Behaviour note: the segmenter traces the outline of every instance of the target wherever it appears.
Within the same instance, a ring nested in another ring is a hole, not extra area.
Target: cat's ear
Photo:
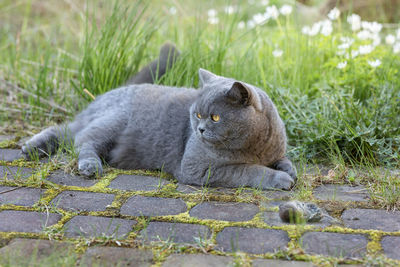
[[[241,82],[235,81],[232,86],[230,90],[227,91],[226,95],[232,102],[243,105],[248,106],[252,106],[257,110],[261,111],[262,107],[260,98],[258,94],[254,89],[247,85]]]
[[[204,69],[200,68],[198,72],[199,76],[200,86],[201,87],[208,83],[209,82],[213,79],[217,78],[218,76]]]

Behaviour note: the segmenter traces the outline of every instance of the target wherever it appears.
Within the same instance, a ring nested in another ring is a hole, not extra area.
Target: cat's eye
[[[211,118],[214,122],[218,122],[220,120],[220,116],[215,114],[211,114]]]
[[[196,116],[199,120],[200,119],[202,118],[201,114],[196,112]]]

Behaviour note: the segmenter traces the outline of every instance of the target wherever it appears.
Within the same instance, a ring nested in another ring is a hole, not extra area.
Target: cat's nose
[[[205,130],[204,128],[200,127],[198,127],[199,132],[200,132],[202,135]]]

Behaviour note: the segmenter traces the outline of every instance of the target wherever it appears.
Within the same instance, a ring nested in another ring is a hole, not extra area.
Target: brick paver
[[[252,228],[231,227],[227,227],[221,232],[217,235],[217,240],[218,248],[224,251],[228,251],[228,252],[241,250],[239,251],[255,254],[262,254],[268,252],[274,252],[280,250],[284,250],[289,242],[289,238],[286,232],[279,230]]]
[[[333,184],[335,185],[323,185],[318,187],[314,189],[313,195],[318,199],[326,200],[347,201],[354,201],[365,202],[369,200],[369,195],[368,191],[366,187],[361,185],[357,186],[339,185]]]
[[[5,179],[6,177],[7,179],[8,180],[12,180],[19,179],[23,180],[29,178],[32,174],[34,169],[21,167],[9,166],[0,166],[0,181]]]
[[[400,211],[388,211],[384,210],[364,209],[347,209],[342,214],[342,219],[346,227],[357,229],[372,229],[385,231],[389,232],[394,231],[400,231]]]
[[[211,233],[208,227],[203,225],[179,223],[154,222],[150,222],[146,229],[142,230],[138,239],[145,241],[164,241],[179,243],[190,243],[195,244],[197,239],[202,239],[202,240],[210,238]]]
[[[224,256],[220,256],[208,254],[184,254],[182,255],[178,254],[170,255],[162,265],[162,267],[178,267],[189,266],[200,267],[202,266],[207,267],[234,266],[234,260],[232,257]]]
[[[61,215],[53,213],[47,213],[24,211],[5,210],[0,212],[0,232],[30,232],[37,233],[43,231],[44,228],[52,225],[56,223],[61,219]]]
[[[93,237],[95,236],[100,237],[104,236],[116,238],[122,238],[126,237],[129,232],[132,231],[132,226],[136,224],[136,221],[117,218],[100,217],[90,216],[74,216],[71,220],[67,222],[65,226],[65,230],[66,236],[73,237]]]
[[[93,185],[99,181],[99,180],[94,179],[90,179],[82,176],[77,175],[73,175],[63,172],[65,171],[60,170],[50,174],[47,178],[47,180],[60,185],[72,186],[85,187],[89,187]]]
[[[151,266],[153,263],[153,254],[151,250],[146,250],[130,248],[114,247],[109,247],[100,246],[96,247],[90,247],[86,252],[83,257],[82,262],[84,266],[115,266],[122,267],[126,266],[143,267]]]
[[[107,206],[111,204],[115,196],[112,194],[99,193],[76,191],[63,191],[55,198],[51,202],[51,204],[58,208],[74,211],[104,211]]]
[[[173,215],[181,213],[186,211],[187,207],[184,201],[180,199],[166,198],[150,197],[136,196],[132,196],[121,208],[121,214],[135,216],[152,216]]]
[[[400,260],[400,236],[386,236],[384,237],[383,237],[381,242],[383,251],[385,255],[391,258],[395,259]]]
[[[246,221],[250,220],[258,213],[259,209],[256,205],[252,204],[245,203],[241,203],[213,202],[205,202],[195,206],[190,212],[190,216],[199,218],[204,219],[209,219],[231,221]]]
[[[23,158],[23,156],[21,152],[21,150],[13,149],[0,149],[0,160],[5,161],[11,162],[12,161]]]
[[[16,187],[12,187],[0,186],[0,205],[9,204],[11,204],[21,206],[31,206],[37,202],[40,198],[44,190],[36,188]]]
[[[339,257],[363,257],[366,253],[366,248],[368,240],[364,235],[358,234],[349,234],[335,233],[321,232],[323,233],[315,232],[308,232],[303,235],[300,242],[307,253],[316,254],[320,254],[328,256]]]

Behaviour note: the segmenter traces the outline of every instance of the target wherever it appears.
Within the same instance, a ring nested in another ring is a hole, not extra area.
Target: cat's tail
[[[128,80],[127,85],[136,84],[149,83],[153,83],[161,78],[165,74],[167,70],[171,68],[176,61],[180,54],[180,52],[173,43],[167,42],[160,49],[159,57],[140,70],[137,74]]]

